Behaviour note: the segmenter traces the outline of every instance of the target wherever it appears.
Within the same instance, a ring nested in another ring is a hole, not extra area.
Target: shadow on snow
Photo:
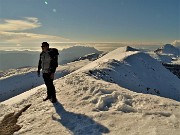
[[[57,113],[60,117],[60,119],[56,118],[52,115],[52,119],[55,120],[59,122],[65,127],[70,130],[73,134],[74,135],[102,135],[102,133],[109,133],[109,129],[108,128],[104,126],[99,123],[98,123],[91,118],[83,114],[78,114],[71,112],[66,111],[62,105],[62,104],[57,101],[57,103],[53,104],[55,108]]]

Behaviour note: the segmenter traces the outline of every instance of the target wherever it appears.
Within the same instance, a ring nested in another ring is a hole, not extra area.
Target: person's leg
[[[52,79],[50,83],[51,89],[51,94],[52,98],[56,98],[56,94],[55,87],[54,86],[53,81]]]
[[[45,83],[47,87],[47,96],[46,100],[51,98],[52,100],[52,102],[56,102],[56,93],[55,88],[53,83],[53,79],[51,79],[50,74],[46,73],[44,74],[43,75],[43,76]]]
[[[56,93],[55,88],[53,83],[53,79],[50,78],[49,87],[50,85],[50,91],[52,99],[52,101],[54,104],[57,100],[56,97]]]
[[[44,100],[44,101],[51,98],[52,97],[51,92],[50,81],[51,81],[48,73],[43,73],[43,76],[45,84],[47,88],[47,96]]]

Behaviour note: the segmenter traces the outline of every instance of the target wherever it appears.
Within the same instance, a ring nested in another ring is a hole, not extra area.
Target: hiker
[[[42,46],[42,52],[40,53],[40,57],[38,67],[38,71],[37,71],[39,78],[40,76],[40,71],[42,68],[43,77],[45,84],[47,88],[47,97],[42,100],[45,101],[49,99],[53,103],[55,103],[57,101],[56,97],[56,93],[55,88],[53,82],[54,78],[54,74],[56,70],[56,69],[58,66],[58,56],[59,54],[57,49],[53,48],[49,48],[49,44],[47,42],[43,42],[41,48]]]

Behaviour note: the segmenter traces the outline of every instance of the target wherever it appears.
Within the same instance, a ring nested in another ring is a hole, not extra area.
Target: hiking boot
[[[47,97],[42,100],[45,101],[51,98]]]

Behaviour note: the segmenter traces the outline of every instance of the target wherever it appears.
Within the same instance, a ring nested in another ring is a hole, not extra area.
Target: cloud
[[[41,26],[41,24],[42,23],[38,22],[38,19],[34,17],[25,17],[24,20],[16,20],[8,19],[2,20],[1,18],[0,22],[2,22],[0,25],[0,31],[22,31],[32,29],[37,28]]]
[[[176,46],[180,46],[180,40],[175,40],[175,41],[171,43]]]
[[[17,43],[30,42],[28,41],[35,42],[39,42],[46,41],[50,42],[61,41],[68,41],[70,40],[59,36],[45,35],[41,34],[27,33],[17,32],[19,33],[13,32],[1,32],[0,30],[0,41],[3,42]]]
[[[15,45],[18,47],[19,47],[22,45],[20,44]]]
[[[71,39],[64,38],[60,36],[56,36],[40,34],[32,33],[27,33],[26,30],[34,29],[42,26],[38,19],[39,18],[31,17],[25,17],[21,20],[4,19],[0,19],[0,41],[3,42],[14,43],[31,42],[40,42],[44,41],[57,42],[65,42],[70,40]]]

